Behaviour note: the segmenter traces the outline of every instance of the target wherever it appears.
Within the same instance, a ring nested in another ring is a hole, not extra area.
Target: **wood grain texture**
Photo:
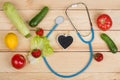
[[[120,75],[119,77],[120,73],[85,73],[80,76],[75,77],[70,79],[66,79],[60,78],[56,76],[51,73],[0,73],[1,80],[15,80],[15,79],[19,80],[23,79],[21,80],[54,80],[52,79],[59,80],[81,80],[79,79],[86,80],[102,80],[100,79],[105,80],[120,80]],[[2,77],[5,76],[7,77]],[[67,74],[69,74],[68,72]]]
[[[47,57],[48,60],[52,67],[58,72],[67,73],[65,72],[69,73],[73,73],[77,72],[83,68],[87,63],[89,59],[89,52],[55,52],[54,55]],[[33,73],[38,72],[50,72],[46,66],[43,60],[41,59],[39,63],[33,64],[29,64],[28,62],[24,69],[18,70],[14,69],[11,65],[11,59],[14,54],[22,54],[26,57],[28,53],[29,52],[0,52],[0,62],[2,65],[0,67],[1,68],[0,72],[32,72],[30,73],[35,72]],[[103,61],[99,63],[97,62],[93,59],[92,65],[84,72],[94,73],[95,72],[99,73],[104,72],[104,73],[111,72],[109,73],[114,72],[120,72],[120,68],[119,70],[120,64],[119,66],[120,62],[120,57],[119,59],[120,55],[119,56],[120,52],[116,53],[118,54],[113,54],[110,52],[100,52],[103,53],[104,57],[104,61]]]
[[[75,31],[56,31],[52,33],[49,39],[51,44],[55,51],[89,51],[89,49],[88,45],[82,42],[78,37]],[[4,38],[7,33],[12,32],[17,34],[18,36],[19,41],[19,45],[15,51],[29,51],[30,49],[30,42],[32,38],[32,37],[29,39],[27,39],[23,36],[17,31],[0,31],[0,35],[1,33],[0,38],[1,38],[0,41],[0,45],[1,43],[0,47],[0,51],[9,51],[9,50],[4,43]],[[95,38],[93,44],[92,42],[93,46],[93,50],[96,51],[109,51],[109,50],[105,42],[100,38],[100,34],[104,32],[100,31],[95,31]],[[73,41],[73,42],[70,46],[69,48],[65,49],[61,48],[61,47],[57,41],[57,36],[61,34],[67,34],[72,36],[74,40]],[[106,34],[107,34],[111,37],[113,41],[115,41],[116,44],[118,48],[119,51],[120,49],[120,42],[118,37],[115,36],[120,34],[120,31],[107,31]],[[86,33],[88,34],[88,31],[79,31],[83,34],[87,34]],[[34,37],[35,33],[34,30],[33,32],[32,30],[31,32]],[[88,37],[84,39],[89,39],[87,40],[91,39],[91,35]],[[45,33],[45,36],[48,32],[47,30]],[[23,45],[24,44],[26,45]]]
[[[60,24],[60,26],[55,30],[74,30],[72,26],[68,20],[68,19],[65,14],[64,10],[50,10],[46,17],[43,20],[37,27],[44,28],[46,30],[51,30],[52,28],[55,24],[55,20],[57,16],[63,16],[65,20],[64,23]],[[111,29],[109,30],[120,30],[120,26],[119,28],[120,22],[120,17],[119,19],[120,15],[119,16],[120,12],[119,10],[90,10],[90,14],[93,25],[93,28],[96,30],[101,30],[97,27],[96,22],[96,20],[99,15],[102,14],[106,14],[110,15],[111,19],[112,17],[113,24]],[[76,28],[79,30],[90,30],[90,29],[87,16],[85,13],[86,13],[85,11],[81,11],[80,9],[80,11],[72,10],[70,16],[72,16],[73,23],[74,21],[76,25]],[[7,18],[3,11],[0,11],[0,23],[2,26],[1,28],[0,26],[0,30],[14,30],[16,29],[13,24],[11,24],[10,20]],[[41,10],[19,10],[19,13],[21,16],[27,23],[28,25],[28,22]],[[34,28],[30,28],[30,26],[27,27],[31,29],[31,30],[35,30]],[[79,18],[78,16],[79,14]],[[76,18],[73,18],[74,17]]]
[[[65,1],[61,0],[56,0],[58,1],[54,0],[25,0],[19,1],[21,0],[17,1],[19,0],[0,0],[0,9],[2,9],[2,6],[4,2],[8,1],[13,3],[17,8],[18,9],[40,9],[44,6],[48,6],[52,9],[65,9],[68,5],[79,2],[83,2],[86,3],[90,10],[91,9],[120,9],[119,0],[113,0],[115,1],[111,0],[97,0],[97,3],[96,0],[88,1],[90,0],[80,0],[82,1],[74,0],[63,0]]]
[[[98,63],[93,58],[93,61],[90,67],[83,74],[76,77],[70,79],[66,79],[60,78],[51,73],[46,66],[42,58],[39,64],[29,64],[27,61],[27,64],[23,69],[19,70],[14,69],[11,64],[11,59],[14,54],[23,54],[27,60],[27,56],[30,50],[30,41],[32,38],[28,39],[24,38],[16,29],[15,27],[9,20],[4,13],[2,8],[3,4],[3,3],[8,1],[13,3],[16,7],[18,11],[21,16],[25,21],[28,25],[28,23],[44,6],[48,6],[50,9],[49,13],[47,15],[43,20],[37,27],[43,28],[45,31],[45,36],[51,30],[55,23],[55,18],[58,16],[63,16],[65,20],[53,33],[50,37],[49,39],[51,44],[55,51],[55,54],[51,56],[47,57],[47,58],[49,62],[56,71],[62,74],[69,75],[74,73],[78,71],[84,67],[88,61],[89,57],[89,48],[87,44],[82,43],[80,39],[78,38],[76,33],[68,20],[65,14],[65,10],[68,5],[79,2],[78,0],[0,0],[0,80],[52,80],[120,80],[120,36],[119,38],[120,32],[120,1],[118,0],[96,0],[82,0],[80,1],[86,3],[89,9],[90,14],[95,32],[95,38],[93,44],[92,42],[94,53],[100,52],[104,54],[104,59],[103,61]],[[84,14],[85,14],[85,10],[81,10],[75,9],[76,10],[71,10],[71,14],[70,14],[76,24],[76,28],[82,33],[80,34],[87,34],[89,31],[89,26],[87,18]],[[96,20],[99,15],[104,13],[110,15],[111,19],[112,17],[113,24],[112,28],[108,31],[102,31],[98,28],[96,24]],[[18,36],[19,40],[19,45],[15,51],[10,51],[6,46],[4,43],[4,39],[5,35],[10,32],[14,33]],[[71,35],[74,39],[73,43],[69,48],[65,50],[60,47],[56,40],[59,34],[67,34]],[[119,52],[115,54],[112,54],[105,43],[100,37],[100,33],[105,33],[109,35],[116,44],[118,48]],[[29,24],[28,27],[31,31],[32,37],[33,35],[34,37],[36,28],[31,28],[30,28]],[[86,38],[90,40],[90,36]],[[79,24],[80,26],[77,25]]]

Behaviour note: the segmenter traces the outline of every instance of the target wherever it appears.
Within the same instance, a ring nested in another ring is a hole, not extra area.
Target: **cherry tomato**
[[[15,54],[12,58],[11,62],[13,67],[17,69],[20,69],[24,67],[26,63],[26,60],[23,55],[19,54]]]
[[[36,58],[40,57],[42,53],[40,49],[34,49],[32,52],[32,56]]]
[[[110,16],[106,14],[104,14],[100,15],[97,19],[97,24],[100,29],[104,31],[109,30],[111,28],[112,24],[112,20]]]
[[[37,35],[42,36],[44,35],[44,30],[40,28],[38,28],[36,32]]]
[[[94,59],[99,62],[103,60],[103,54],[99,53],[95,53],[97,54],[94,54]]]

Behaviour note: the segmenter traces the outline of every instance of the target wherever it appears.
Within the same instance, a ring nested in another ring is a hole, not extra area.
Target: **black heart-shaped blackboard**
[[[58,37],[58,41],[61,46],[65,49],[71,45],[73,41],[73,40],[72,36],[59,35]]]

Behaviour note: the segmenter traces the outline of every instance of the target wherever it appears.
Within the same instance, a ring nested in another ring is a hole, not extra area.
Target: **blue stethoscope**
[[[83,73],[90,65],[92,61],[93,57],[93,54],[92,43],[94,39],[94,30],[92,26],[92,24],[89,13],[87,6],[83,3],[75,3],[77,4],[73,4],[67,7],[66,12],[65,10],[66,15],[68,18],[73,27],[77,33],[78,36],[80,40],[86,44],[90,45],[89,46],[90,52],[90,58],[86,66],[81,70],[74,74],[70,75],[62,75],[58,73],[51,67],[46,58],[46,57],[43,56],[44,61],[46,65],[52,73],[53,73],[57,76],[61,77],[62,78],[71,78]],[[67,13],[67,10],[71,7],[76,7],[81,4],[84,5],[86,9],[87,13],[91,28],[91,32],[92,36],[90,40],[88,41],[84,40],[83,37],[78,31],[75,27],[73,23]],[[56,24],[55,25],[48,34],[47,37],[48,39],[49,37],[52,33],[58,26],[60,24],[64,21],[64,18],[60,16],[61,17],[57,17],[56,20]]]

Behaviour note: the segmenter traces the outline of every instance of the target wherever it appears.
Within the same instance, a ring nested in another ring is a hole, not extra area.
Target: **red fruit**
[[[97,19],[97,24],[100,29],[104,31],[109,30],[111,28],[112,24],[112,20],[110,16],[106,14],[104,14],[100,15]]]
[[[103,54],[99,53],[95,53],[97,54],[94,54],[94,59],[99,62],[103,60]]]
[[[40,28],[38,28],[36,32],[37,35],[42,36],[44,35],[44,30]]]
[[[23,55],[19,54],[15,54],[12,58],[11,62],[13,67],[17,69],[20,69],[24,67],[26,63],[26,60]]]
[[[40,49],[34,49],[32,52],[32,56],[36,58],[40,57],[42,52],[41,51]]]

